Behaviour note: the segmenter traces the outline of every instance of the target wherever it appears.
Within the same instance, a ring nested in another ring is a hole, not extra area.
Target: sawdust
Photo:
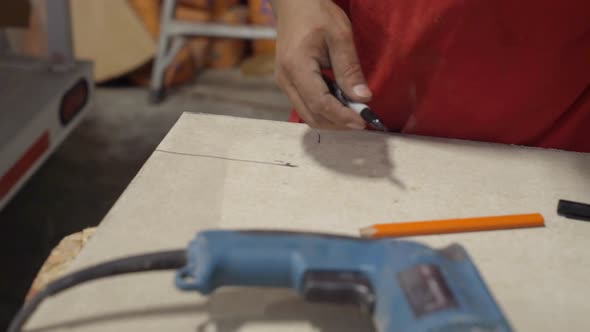
[[[81,250],[96,231],[96,227],[91,227],[80,232],[69,235],[64,238],[60,242],[52,251],[40,270],[35,279],[26,297],[27,301],[38,292],[44,288],[48,284],[66,274],[68,271],[70,263],[74,260]]]

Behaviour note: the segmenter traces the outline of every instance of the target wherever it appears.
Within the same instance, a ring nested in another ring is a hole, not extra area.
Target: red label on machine
[[[82,109],[86,106],[89,97],[88,94],[89,90],[88,83],[85,79],[80,79],[76,84],[65,93],[61,101],[59,113],[61,122],[64,126],[68,124],[75,116],[79,114]]]
[[[49,132],[45,131],[29,148],[21,157],[0,179],[0,200],[4,198],[8,193],[49,148],[50,140]]]

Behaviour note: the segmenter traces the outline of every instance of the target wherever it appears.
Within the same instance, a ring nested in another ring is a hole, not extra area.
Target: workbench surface
[[[590,274],[590,223],[562,218],[555,213],[558,199],[590,201],[590,155],[510,146],[364,132],[317,132],[303,125],[217,116],[185,114],[162,142],[121,197],[73,264],[74,269],[125,255],[186,246],[197,231],[209,228],[274,228],[333,232],[356,235],[359,227],[384,222],[540,212],[546,217],[546,228],[427,236],[414,238],[437,248],[457,241],[468,250],[516,331],[590,331],[590,308],[588,278]],[[224,290],[208,298],[174,289],[172,272],[155,272],[105,279],[74,288],[44,303],[27,327],[36,331],[219,331],[320,331],[324,332],[371,331],[370,320],[354,308],[307,304],[289,291],[233,288]]]

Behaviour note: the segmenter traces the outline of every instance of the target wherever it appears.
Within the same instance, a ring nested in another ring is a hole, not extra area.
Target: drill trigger
[[[371,314],[374,309],[376,300],[372,285],[368,277],[361,272],[357,271],[307,271],[303,278],[303,297],[307,300],[313,302],[327,302],[343,304],[352,304],[360,306],[362,311]]]

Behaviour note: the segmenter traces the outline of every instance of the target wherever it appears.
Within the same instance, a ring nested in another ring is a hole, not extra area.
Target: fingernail
[[[347,126],[348,128],[360,130],[365,128],[365,125],[363,124],[359,124],[354,122],[352,123],[347,124]]]
[[[353,87],[353,91],[356,95],[360,97],[367,98],[372,96],[372,94],[367,85],[363,84],[360,84]]]

